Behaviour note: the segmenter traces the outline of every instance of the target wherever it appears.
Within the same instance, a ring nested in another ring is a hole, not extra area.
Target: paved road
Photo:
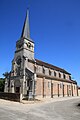
[[[0,120],[80,120],[80,107],[78,106],[77,106],[80,102],[80,98],[71,98],[73,99],[64,100],[63,102],[63,100],[55,102],[53,101],[44,103],[32,104],[29,105],[25,104],[12,102],[0,100]]]

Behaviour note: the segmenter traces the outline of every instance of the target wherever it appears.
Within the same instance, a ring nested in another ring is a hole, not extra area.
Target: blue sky
[[[25,17],[27,7],[29,7],[30,11],[30,27],[31,37],[35,43],[35,58],[39,59],[52,64],[60,67],[66,70],[72,74],[72,78],[74,78],[78,83],[80,86],[80,0],[0,0],[0,78],[4,72],[12,70],[11,69],[11,62],[14,56],[15,46],[16,46],[16,42],[20,37]]]

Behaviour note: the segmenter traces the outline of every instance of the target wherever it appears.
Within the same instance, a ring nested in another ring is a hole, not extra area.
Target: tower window
[[[30,48],[31,48],[31,44],[32,43],[28,42],[27,47]]]

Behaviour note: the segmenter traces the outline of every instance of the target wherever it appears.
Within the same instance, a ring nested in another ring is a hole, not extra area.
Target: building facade
[[[80,87],[78,85],[78,96],[80,96]]]
[[[77,82],[72,80],[71,78],[71,74],[65,70],[56,66],[46,63],[40,60],[35,59],[34,56],[34,43],[32,39],[30,38],[29,21],[29,13],[27,10],[27,13],[24,24],[22,32],[20,39],[16,42],[16,48],[14,58],[12,61],[12,68],[8,78],[6,79],[5,84],[5,92],[14,93],[18,93],[22,94],[22,97],[33,98],[40,98],[47,97],[51,98],[56,97],[73,96],[77,96]]]

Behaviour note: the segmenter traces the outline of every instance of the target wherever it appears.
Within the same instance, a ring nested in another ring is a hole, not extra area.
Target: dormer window
[[[71,76],[69,76],[69,80],[71,80]]]
[[[51,77],[51,70],[49,70],[49,74]]]
[[[45,69],[43,67],[43,74],[45,74]]]
[[[63,73],[63,78],[66,79],[66,75],[64,74]]]
[[[54,70],[54,75],[56,78],[56,72]]]
[[[61,74],[59,72],[59,78],[61,78]]]

